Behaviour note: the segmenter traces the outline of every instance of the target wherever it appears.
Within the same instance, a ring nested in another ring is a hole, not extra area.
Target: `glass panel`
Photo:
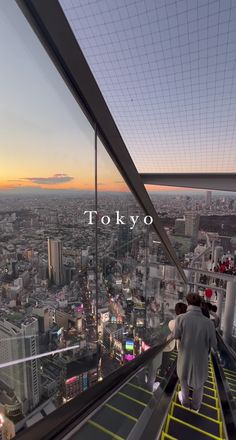
[[[127,438],[133,428],[137,429],[136,438],[140,438],[140,435],[150,421],[150,416],[161,400],[165,391],[166,385],[173,373],[177,352],[168,353],[162,350],[156,355],[154,355],[151,361],[147,362],[145,366],[121,387],[117,393],[113,394],[105,404],[100,406],[98,410],[82,426],[76,427],[67,437],[74,440],[80,440],[89,439],[93,437],[102,439],[117,438]],[[161,426],[162,420],[160,417],[157,422],[156,431]],[[155,395],[155,404],[152,396]],[[136,422],[141,424],[135,426]]]
[[[98,201],[98,272],[99,332],[102,349],[102,366],[101,373],[103,377],[109,374],[112,370],[129,361],[151,345],[161,343],[165,340],[169,332],[168,325],[174,314],[174,305],[178,299],[177,295],[173,295],[173,285],[178,282],[178,277],[175,271],[166,258],[159,238],[150,225],[144,224],[151,222],[138,205],[134,196],[130,191],[100,140],[98,140],[97,159]]]
[[[236,428],[236,408],[235,404],[236,398],[236,357],[235,352],[231,348],[226,346],[222,339],[218,336],[218,349],[216,355],[220,368],[220,374],[222,378],[227,395],[227,399],[229,403],[231,412],[232,420]]]
[[[0,340],[1,344],[0,359],[0,398],[1,412],[14,423],[16,431],[37,420],[43,413],[38,409],[41,404],[49,405],[46,414],[95,383],[97,379],[96,306],[95,261],[95,227],[88,225],[83,211],[95,208],[95,136],[94,131],[68,89],[15,2],[2,2],[0,21],[0,50],[2,62],[0,73],[0,118],[3,125],[0,136],[1,154],[0,173]],[[12,362],[30,358],[27,363]],[[46,355],[53,350],[54,356]],[[44,353],[44,357],[34,358]]]
[[[163,342],[169,332],[168,324],[175,316],[175,304],[179,301],[184,301],[184,289],[179,277],[177,269],[171,265],[165,254],[163,246],[157,234],[151,229],[149,231],[149,238],[147,258],[147,291],[146,295],[147,299],[147,319],[148,335],[151,341],[158,341]]]
[[[97,360],[85,353],[79,359],[72,355],[73,361],[69,361],[70,351],[65,352],[68,357],[57,357],[55,354],[46,356],[26,362],[22,361],[14,365],[13,362],[9,367],[1,368],[1,392],[0,433],[3,439],[8,439],[13,438],[18,431],[25,430],[56,410],[61,404],[66,402],[85,391],[94,384],[97,379]],[[22,401],[23,394],[26,398]],[[70,352],[75,354],[74,349]]]
[[[217,191],[164,187],[145,185],[153,202],[162,217],[163,224],[168,232],[169,237],[186,272],[189,282],[189,289],[199,293],[205,300],[217,306],[217,312],[221,321],[221,328],[224,323],[224,302],[228,275],[236,275],[236,237],[235,218],[236,196],[234,192]],[[236,309],[234,326],[236,326]]]

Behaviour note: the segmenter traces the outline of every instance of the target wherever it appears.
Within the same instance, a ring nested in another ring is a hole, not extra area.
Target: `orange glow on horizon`
[[[0,191],[23,190],[35,189],[48,190],[60,190],[89,191],[95,191],[95,177],[92,173],[87,171],[87,169],[82,169],[78,176],[78,169],[75,177],[70,177],[75,175],[72,170],[67,174],[44,173],[43,177],[40,172],[33,175],[38,175],[42,177],[19,178],[12,175],[6,178],[6,174],[2,173],[2,180],[0,180]],[[98,185],[97,187],[99,192],[130,192],[129,188],[113,164],[107,163],[99,168]],[[197,188],[191,188],[145,184],[144,185],[148,193],[161,193],[177,191],[179,192],[190,191],[197,191]],[[65,181],[60,181],[60,179],[65,179]],[[54,180],[58,178],[58,182]],[[42,182],[44,178],[46,181]]]
[[[156,185],[144,184],[145,187],[148,192],[158,192],[175,191],[198,191],[198,189],[196,188],[183,187],[167,186]]]
[[[86,190],[93,191],[95,188],[95,182],[87,181],[80,182],[76,181],[63,183],[47,184],[42,184],[44,183],[37,184],[30,181],[18,180],[12,181],[0,181],[0,191],[8,191],[27,188],[26,189],[33,188],[31,189],[54,190],[76,190],[74,191]],[[105,183],[98,184],[98,191],[101,192],[111,191],[114,192],[130,192],[125,182],[107,182]]]
[[[93,191],[95,187],[95,183],[88,180],[84,180],[79,182],[76,180],[72,182],[49,184],[44,184],[42,183],[38,184],[30,181],[17,179],[15,180],[8,180],[0,181],[0,191],[9,191],[24,188],[28,189],[30,188],[35,189],[50,190],[76,190],[74,191],[86,190]],[[107,180],[106,182],[98,183],[98,192],[105,192],[109,191],[114,192],[131,192],[125,182],[119,181],[115,181],[117,182]],[[148,192],[152,192],[185,191],[197,191],[197,188],[173,187],[169,186],[145,185],[145,187]]]

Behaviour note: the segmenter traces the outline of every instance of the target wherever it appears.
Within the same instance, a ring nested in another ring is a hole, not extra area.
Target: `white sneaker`
[[[181,404],[182,406],[183,404],[183,400],[182,393],[180,390],[178,393],[178,397],[179,401]]]
[[[200,408],[196,410],[196,409],[191,408],[191,412],[192,411],[196,413],[199,413],[200,409]]]
[[[155,392],[158,388],[160,384],[160,382],[155,382],[153,385],[153,392]]]

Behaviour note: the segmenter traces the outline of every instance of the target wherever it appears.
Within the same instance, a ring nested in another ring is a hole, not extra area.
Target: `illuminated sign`
[[[139,327],[143,327],[144,325],[144,319],[142,318],[137,318],[136,321],[136,326]]]
[[[3,426],[4,422],[4,418],[2,414],[0,414],[0,428]]]
[[[126,340],[125,345],[125,349],[128,351],[133,351],[134,345],[134,341],[132,340]]]
[[[117,279],[115,283],[117,284],[115,285],[121,285],[122,283],[122,279]]]
[[[134,309],[139,310],[145,310],[145,303],[135,303],[134,305]]]
[[[102,315],[100,315],[101,317],[101,321],[104,322],[104,323],[109,321],[109,311],[105,312],[100,314]]]
[[[146,351],[151,348],[149,347],[151,346],[147,345],[143,340],[142,342],[142,351]]]
[[[80,331],[82,330],[82,318],[78,318],[77,321],[77,330]]]
[[[125,360],[130,361],[131,361],[136,357],[133,355],[129,354],[125,354],[124,358],[125,356]]]
[[[114,349],[116,349],[122,351],[122,342],[118,341],[120,340],[114,339]]]
[[[75,312],[80,313],[82,313],[84,308],[83,304],[81,302],[81,304],[75,307]]]
[[[68,385],[74,383],[78,380],[78,376],[75,376],[66,380],[66,385]]]
[[[63,328],[62,326],[57,332],[57,334],[56,332],[57,336],[61,336]]]
[[[119,314],[117,317],[117,323],[122,324],[123,323],[123,319],[122,315]]]

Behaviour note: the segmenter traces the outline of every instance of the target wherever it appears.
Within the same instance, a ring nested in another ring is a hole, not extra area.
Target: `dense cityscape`
[[[118,225],[113,221],[105,225],[99,221],[91,226],[83,214],[85,210],[94,209],[94,195],[80,193],[67,196],[58,192],[48,195],[18,195],[3,193],[0,197],[0,319],[1,358],[0,381],[0,406],[8,422],[5,427],[11,435],[41,419],[47,414],[93,385],[121,365],[130,361],[153,344],[164,341],[168,331],[166,324],[172,315],[174,301],[183,291],[176,269],[169,264],[157,235],[141,221],[132,228],[130,224]],[[182,264],[186,269],[196,255],[205,248],[208,235],[216,240],[224,252],[234,256],[235,240],[224,231],[224,225],[235,222],[235,196],[222,196],[209,191],[189,194],[178,193],[152,194],[153,202],[162,219],[164,226]],[[143,218],[132,196],[127,193],[99,193],[98,220],[105,213],[115,220],[117,208],[123,216],[138,215]],[[210,220],[216,216],[221,220],[217,224]]]

